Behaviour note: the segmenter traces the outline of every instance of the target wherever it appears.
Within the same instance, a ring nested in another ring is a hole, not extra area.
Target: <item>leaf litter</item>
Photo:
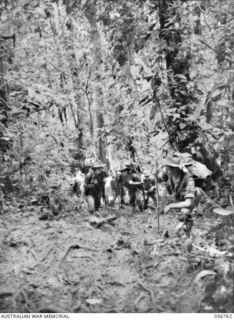
[[[131,214],[129,209],[116,211],[115,215],[103,207],[103,217],[93,218],[84,212],[74,212],[69,216],[61,216],[58,220],[44,221],[39,220],[36,208],[32,211],[30,206],[30,212],[25,208],[15,216],[14,209],[6,214],[1,215],[0,228],[7,224],[9,232],[1,234],[2,252],[0,275],[0,292],[1,312],[46,312],[46,310],[69,312],[122,312],[174,312],[179,308],[177,304],[186,305],[185,312],[194,312],[193,289],[192,283],[195,275],[185,270],[188,263],[187,255],[192,251],[189,243],[189,253],[181,241],[176,238],[175,229],[177,222],[176,216],[172,214],[162,216],[160,230],[158,230],[154,212],[147,212]],[[204,273],[197,276],[203,277]],[[164,237],[166,231],[168,236]]]

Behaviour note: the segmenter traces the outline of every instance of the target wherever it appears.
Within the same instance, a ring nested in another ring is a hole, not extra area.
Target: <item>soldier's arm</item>
[[[130,181],[129,182],[130,185],[134,185],[138,186],[144,184],[140,181],[138,182]]]
[[[87,187],[93,187],[93,184],[91,184],[92,176],[91,174],[87,174],[86,178],[85,176],[84,186]]]
[[[139,186],[141,186],[143,183],[139,177],[137,175],[133,174],[132,178],[129,182],[130,185]]]
[[[167,213],[171,210],[169,209],[173,209],[190,208],[191,207],[193,203],[193,199],[192,198],[188,198],[184,201],[176,203],[172,203],[168,205],[164,208],[164,213]]]
[[[176,189],[176,192],[179,194],[182,190],[184,188],[188,185],[189,179],[190,178],[189,174],[186,173],[183,178],[179,185]]]

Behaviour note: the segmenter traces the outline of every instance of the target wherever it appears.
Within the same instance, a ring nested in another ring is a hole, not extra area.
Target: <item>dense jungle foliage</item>
[[[66,177],[70,176],[89,159],[101,160],[111,169],[116,169],[123,160],[132,159],[152,172],[163,163],[164,155],[173,151],[190,153],[194,159],[206,165],[212,172],[212,187],[207,183],[205,190],[209,195],[202,205],[211,217],[214,206],[226,209],[230,213],[223,217],[218,211],[215,227],[209,231],[209,243],[216,241],[221,251],[224,247],[228,255],[213,254],[211,266],[192,270],[198,273],[197,283],[203,278],[208,279],[203,288],[203,294],[197,312],[233,312],[233,256],[234,240],[233,236],[234,220],[233,204],[234,146],[234,2],[230,0],[72,0],[5,0],[0,2],[0,201],[2,214],[7,203],[21,198],[33,204],[46,202],[52,186],[56,185],[60,187],[56,195],[62,206],[73,207],[68,203],[66,191],[69,187]]]

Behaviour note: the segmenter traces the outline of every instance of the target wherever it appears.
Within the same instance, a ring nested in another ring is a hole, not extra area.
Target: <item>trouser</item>
[[[120,199],[120,203],[123,204],[124,204],[124,200],[125,192],[124,187],[122,183],[117,183],[118,195],[119,193]]]
[[[94,197],[95,203],[95,211],[98,211],[100,207],[101,203],[101,195],[97,194],[96,193]]]
[[[106,205],[107,204],[106,200],[105,191],[105,184],[104,183],[100,185],[100,199],[101,201],[101,197]]]
[[[93,213],[94,212],[99,210],[101,203],[101,194],[97,192],[93,192],[89,194],[88,193],[87,198],[88,208],[89,212]]]
[[[148,204],[150,197],[154,202],[155,204],[157,200],[156,201],[156,196],[154,191],[152,192],[146,192],[145,197],[144,205],[144,209],[147,209],[148,208]]]
[[[131,205],[133,209],[135,209],[137,205],[139,208],[141,212],[143,209],[142,196],[144,199],[143,191],[139,189],[131,188],[129,188],[129,192],[130,204]]]

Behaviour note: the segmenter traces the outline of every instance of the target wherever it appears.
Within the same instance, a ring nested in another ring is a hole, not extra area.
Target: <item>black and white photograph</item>
[[[0,0],[0,316],[19,314],[25,318],[37,315],[65,319],[72,315],[119,314],[153,314],[156,320],[159,315],[208,314],[214,318],[232,319],[234,311],[234,0]]]

